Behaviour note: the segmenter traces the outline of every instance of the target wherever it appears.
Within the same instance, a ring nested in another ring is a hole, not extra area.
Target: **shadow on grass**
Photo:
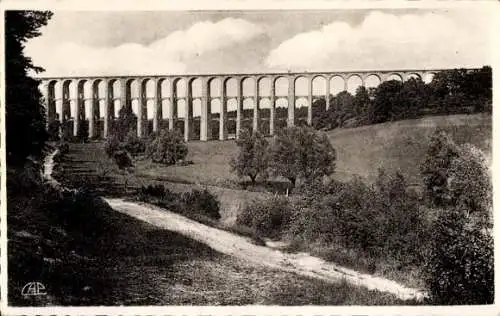
[[[179,281],[172,272],[183,262],[200,259],[209,261],[222,255],[203,244],[176,233],[160,229],[136,219],[114,211],[100,198],[93,196],[86,197],[82,200],[69,202],[68,198],[53,203],[47,200],[45,192],[36,192],[30,197],[14,197],[9,200],[9,229],[8,233],[9,241],[8,257],[9,263],[9,305],[18,306],[71,305],[101,305],[136,304],[140,305],[165,303],[164,293],[159,293],[156,289],[157,283],[174,285]],[[22,287],[29,282],[38,281],[46,287],[47,295],[42,297],[24,297],[21,293]],[[156,273],[142,273],[152,269]]]

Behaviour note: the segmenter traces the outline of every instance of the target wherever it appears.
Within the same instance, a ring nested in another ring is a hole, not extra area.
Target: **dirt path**
[[[421,290],[409,288],[390,280],[361,273],[332,264],[306,253],[289,254],[268,247],[255,245],[246,238],[221,230],[207,226],[172,212],[148,205],[125,201],[121,199],[107,198],[106,202],[115,210],[159,227],[182,234],[201,242],[222,253],[236,257],[249,262],[303,275],[332,282],[337,282],[343,279],[352,284],[365,287],[371,290],[377,290],[391,293],[404,300],[414,299],[421,300],[426,294]]]
[[[283,271],[332,282],[338,282],[343,279],[352,284],[374,290],[391,293],[400,299],[405,300],[415,299],[419,302],[427,295],[423,290],[408,288],[396,282],[382,278],[360,273],[354,270],[341,267],[305,253],[285,253],[269,247],[255,245],[247,238],[240,236],[202,224],[175,213],[149,205],[125,201],[123,199],[105,198],[106,202],[115,210],[161,228],[176,232],[204,243],[215,250],[223,253],[257,265],[262,265]],[[52,172],[54,165],[54,157],[58,151],[55,151],[45,157],[43,175],[52,185],[60,186],[59,182],[52,177]]]

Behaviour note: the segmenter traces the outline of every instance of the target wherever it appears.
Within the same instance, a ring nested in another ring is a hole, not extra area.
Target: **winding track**
[[[252,243],[247,238],[222,230],[205,225],[170,211],[142,203],[130,202],[115,198],[103,198],[114,210],[136,218],[161,228],[176,232],[203,243],[217,251],[259,265],[263,265],[293,273],[332,282],[337,282],[344,280],[351,284],[365,287],[371,290],[391,293],[403,300],[421,300],[428,295],[422,290],[406,287],[396,282],[387,279],[365,274],[330,263],[306,253],[286,253],[264,246],[259,246]],[[54,157],[57,150],[45,157],[43,175],[48,182],[55,186],[60,186],[59,182],[51,176],[54,164]]]

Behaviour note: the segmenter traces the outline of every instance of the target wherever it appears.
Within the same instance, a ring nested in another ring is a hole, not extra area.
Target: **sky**
[[[26,45],[25,53],[33,58],[34,63],[47,69],[43,76],[123,75],[145,75],[203,73],[226,73],[292,71],[328,71],[341,70],[474,67],[491,64],[491,17],[485,10],[469,8],[427,9],[288,11],[129,11],[125,12],[85,11],[56,11],[46,27],[42,27],[42,36],[31,40]]]

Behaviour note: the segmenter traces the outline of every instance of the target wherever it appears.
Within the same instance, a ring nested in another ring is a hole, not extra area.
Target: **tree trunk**
[[[258,175],[249,175],[249,176],[251,179],[252,184],[255,184],[256,176]]]
[[[294,188],[296,183],[296,179],[295,177],[291,177],[289,178],[288,178],[292,185],[291,189],[292,188]]]

